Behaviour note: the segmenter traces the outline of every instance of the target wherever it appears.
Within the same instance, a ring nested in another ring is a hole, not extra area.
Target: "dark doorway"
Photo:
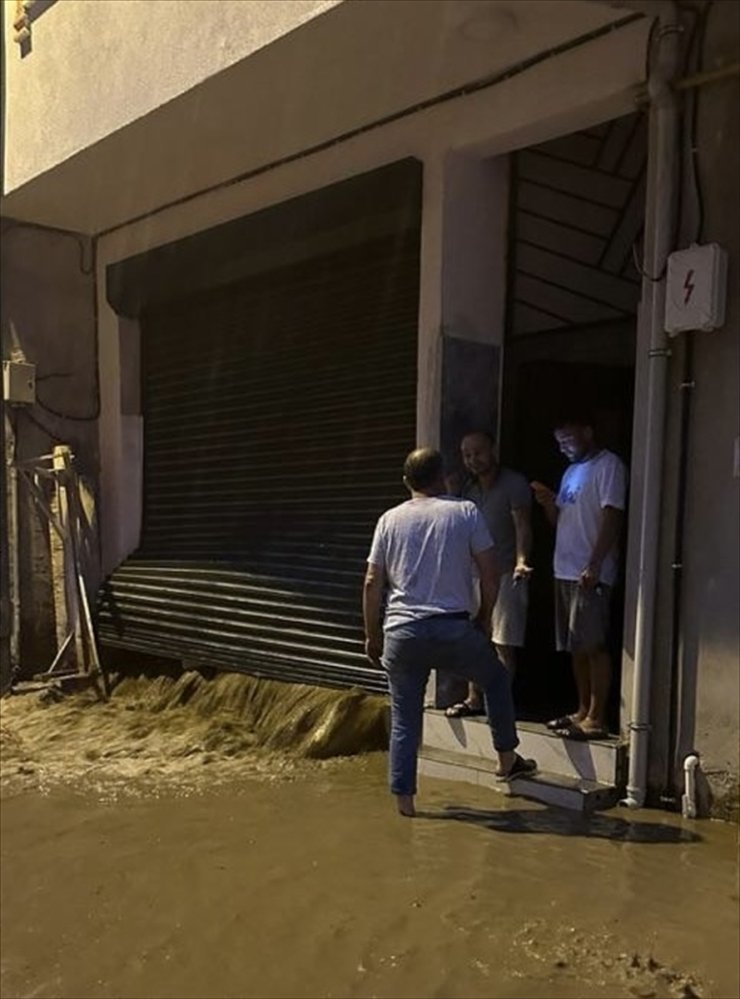
[[[504,415],[501,448],[503,463],[523,472],[529,480],[536,479],[556,488],[566,465],[553,440],[552,425],[565,404],[575,402],[593,414],[600,443],[619,455],[630,466],[634,370],[630,363],[602,363],[548,359],[536,354],[549,353],[553,345],[548,337],[547,350],[533,342],[507,359]],[[525,647],[520,653],[515,695],[520,719],[539,721],[573,709],[575,693],[568,656],[554,651],[552,559],[555,533],[537,506],[533,511],[534,542],[531,563],[535,569],[530,585],[530,606]],[[612,657],[615,668],[609,716],[611,730],[618,731],[623,612],[623,585],[617,586],[613,606]],[[587,348],[588,333],[573,330],[567,337],[573,347]],[[619,330],[620,347],[631,361],[633,339],[625,329]],[[569,354],[561,343],[561,356]]]
[[[502,462],[556,488],[565,466],[552,438],[553,421],[566,402],[592,411],[600,443],[618,454],[630,466],[636,318],[640,295],[639,250],[643,230],[647,152],[645,115],[637,112],[515,153],[511,159],[507,319],[504,349],[500,447]],[[554,652],[552,559],[554,534],[538,507],[533,512],[534,546],[527,638],[514,689],[520,717],[539,721],[574,708],[574,692],[569,657]],[[613,607],[612,657],[615,668],[609,721],[613,731],[618,730],[624,588],[618,585]]]

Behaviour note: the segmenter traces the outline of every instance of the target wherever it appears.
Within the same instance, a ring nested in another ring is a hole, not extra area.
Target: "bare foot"
[[[396,795],[396,801],[399,814],[405,817],[415,817],[416,814],[414,802],[414,797],[411,795]]]
[[[588,733],[595,732],[601,733],[608,732],[608,726],[599,720],[586,717],[578,723],[579,726],[583,731]]]

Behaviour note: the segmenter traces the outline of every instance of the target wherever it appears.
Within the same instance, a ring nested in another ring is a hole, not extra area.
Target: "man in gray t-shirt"
[[[509,675],[496,656],[490,641],[491,615],[499,579],[491,537],[475,504],[446,496],[440,452],[425,448],[410,453],[404,465],[404,480],[412,498],[384,513],[377,523],[368,559],[363,595],[367,658],[387,671],[391,696],[390,787],[401,815],[414,816],[418,746],[422,735],[424,694],[431,668],[455,673],[482,687],[502,781],[534,772],[536,763],[524,760],[513,751],[518,743]],[[480,578],[480,609],[475,622],[471,620],[474,565]],[[384,620],[381,628],[382,598],[387,588],[388,595]]]
[[[500,586],[492,617],[492,640],[496,646],[498,656],[513,676],[516,668],[516,649],[524,646],[528,605],[528,578],[531,572],[528,562],[532,542],[531,523],[531,491],[525,476],[498,464],[493,440],[487,433],[478,431],[467,434],[461,442],[462,460],[471,480],[462,490],[463,497],[473,501],[483,515],[493,540],[497,563],[501,577]],[[470,685],[466,699],[447,708],[448,717],[458,717],[483,713],[480,692]]]

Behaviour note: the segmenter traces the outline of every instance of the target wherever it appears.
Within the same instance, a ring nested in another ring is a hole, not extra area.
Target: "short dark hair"
[[[461,440],[467,437],[474,436],[478,436],[482,437],[488,441],[490,445],[494,448],[496,447],[496,437],[490,430],[478,428],[477,427],[465,432],[462,436]]]
[[[558,413],[553,423],[553,430],[560,430],[566,427],[580,427],[584,428],[589,427],[593,430],[595,426],[593,415],[587,409],[571,408],[565,408]]]
[[[423,490],[433,485],[443,475],[443,459],[441,453],[434,449],[425,447],[413,450],[405,460],[403,470],[404,477],[409,486],[415,490]]]

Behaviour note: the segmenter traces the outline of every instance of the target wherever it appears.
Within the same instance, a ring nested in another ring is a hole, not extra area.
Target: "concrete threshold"
[[[611,807],[618,801],[626,779],[627,745],[617,738],[581,742],[560,737],[539,723],[518,722],[520,744],[517,751],[526,758],[534,758],[540,768],[535,776],[501,784],[495,777],[496,766],[489,727],[484,717],[449,719],[442,710],[426,709],[419,769],[423,775],[480,785],[502,793],[517,795],[582,812]]]
[[[500,782],[495,775],[497,765],[495,760],[423,745],[419,755],[419,773],[424,776],[447,780],[459,781],[485,787],[502,794],[522,797],[584,813],[612,807],[618,802],[619,788],[615,785],[542,771],[530,777],[517,779],[510,782]]]

